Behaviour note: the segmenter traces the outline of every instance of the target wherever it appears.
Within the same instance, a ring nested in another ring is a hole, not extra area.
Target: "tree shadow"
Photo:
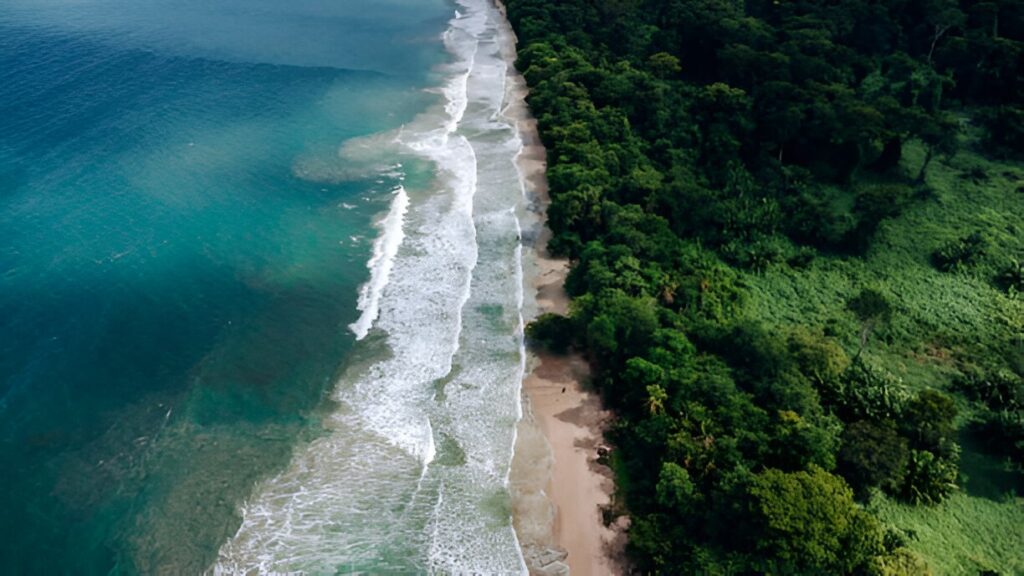
[[[1024,472],[1018,469],[1005,457],[991,453],[976,435],[968,431],[963,431],[959,439],[962,449],[960,465],[961,472],[966,476],[965,490],[970,495],[1000,502],[1014,496],[1024,496]]]

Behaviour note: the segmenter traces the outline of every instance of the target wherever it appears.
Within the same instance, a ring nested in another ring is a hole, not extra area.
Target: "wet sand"
[[[624,573],[624,533],[621,522],[607,528],[602,520],[602,508],[609,506],[614,488],[611,470],[597,461],[610,414],[602,409],[599,397],[585,388],[589,372],[586,362],[579,354],[557,355],[531,352],[523,389],[524,418],[519,423],[510,479],[513,502],[513,521],[531,574],[548,575],[560,574],[595,575]],[[517,161],[532,205],[521,217],[524,230],[525,312],[528,321],[545,312],[568,313],[569,300],[563,286],[569,268],[567,260],[552,258],[545,249],[551,232],[545,227],[545,211],[549,202],[545,151],[537,133],[537,126],[524,101],[527,91],[525,80],[514,68],[515,36],[507,25],[502,34],[503,53],[510,65],[507,90],[508,106],[505,115],[516,120],[525,146]]]

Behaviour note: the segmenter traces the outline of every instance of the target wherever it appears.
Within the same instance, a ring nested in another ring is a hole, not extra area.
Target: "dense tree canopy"
[[[959,153],[967,130],[978,134],[986,153],[1012,158],[1024,152],[1024,1],[1014,0],[786,1],[680,0],[507,0],[509,16],[521,40],[518,67],[525,72],[549,161],[551,251],[573,260],[566,288],[574,300],[569,319],[543,318],[529,334],[551,348],[573,346],[585,353],[595,370],[595,383],[619,416],[614,430],[621,501],[634,519],[629,541],[637,569],[667,573],[916,574],[928,569],[858,504],[877,490],[909,502],[939,502],[959,486],[954,399],[939,390],[913,391],[870,358],[872,348],[899,326],[901,310],[884,286],[861,286],[828,326],[800,326],[782,331],[746,317],[744,275],[782,266],[798,271],[823,254],[857,258],[870,251],[879,229],[930,194],[923,182],[937,163]],[[1020,364],[984,367],[961,384],[964,395],[990,408],[989,425],[1024,447],[1020,413]],[[969,269],[988,258],[985,239],[969,235],[936,248],[932,264],[950,274]],[[996,282],[1006,290],[1022,290],[1016,261],[1002,263]],[[908,165],[910,143],[923,152]]]

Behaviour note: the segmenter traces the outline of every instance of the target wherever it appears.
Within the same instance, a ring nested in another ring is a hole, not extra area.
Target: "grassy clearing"
[[[851,355],[857,352],[860,327],[845,302],[863,288],[874,288],[886,294],[897,309],[889,326],[877,330],[864,354],[865,358],[886,368],[912,389],[931,387],[946,389],[963,365],[993,358],[1005,359],[1024,332],[1024,296],[1009,294],[992,281],[1011,258],[1024,258],[1024,166],[990,161],[967,150],[950,160],[934,162],[928,173],[927,192],[897,218],[883,223],[864,258],[821,256],[801,270],[782,265],[744,278],[749,294],[748,315],[780,330],[799,325],[812,325],[839,339]],[[926,559],[936,574],[976,574],[984,568],[1004,574],[1024,574],[1024,500],[1011,494],[1024,494],[1024,477],[1007,472],[1000,462],[974,449],[966,440],[961,466],[966,489],[938,507],[915,507],[880,498],[871,505],[883,521],[917,535],[908,544]],[[972,267],[956,272],[941,272],[932,265],[932,254],[940,245],[979,231],[988,242],[984,257]],[[908,145],[904,161],[908,173],[921,164],[922,148]]]
[[[974,575],[984,570],[992,570],[1005,575],[1024,574],[1024,554],[1021,537],[1021,528],[1024,524],[1024,499],[1019,498],[1001,501],[958,493],[936,506],[909,506],[879,497],[870,507],[884,522],[903,531],[908,538],[910,547],[925,558],[933,572],[938,575]]]
[[[912,385],[932,385],[947,378],[957,360],[966,361],[979,354],[1001,354],[1024,330],[1024,298],[1011,296],[996,286],[992,279],[1009,259],[1024,257],[1024,193],[1017,189],[1024,184],[1024,168],[1015,164],[992,162],[965,150],[948,162],[934,162],[927,181],[930,194],[909,206],[900,217],[882,224],[865,258],[819,256],[804,270],[781,266],[744,277],[749,289],[749,315],[779,328],[805,324],[817,325],[855,351],[860,327],[844,303],[865,286],[881,290],[895,304],[896,312],[890,325],[878,331],[866,353],[876,356]],[[941,272],[931,264],[931,255],[938,246],[979,230],[990,243],[985,256],[976,266],[962,272]],[[908,146],[905,163],[908,170],[919,163],[920,147]]]

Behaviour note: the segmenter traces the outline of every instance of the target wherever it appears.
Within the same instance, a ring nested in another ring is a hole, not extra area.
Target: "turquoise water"
[[[342,154],[350,159],[373,149],[392,150],[404,168],[423,161],[435,167],[432,177],[420,185],[409,179],[394,198],[374,252],[374,274],[358,301],[363,314],[352,328],[360,338],[331,393],[332,408],[321,423],[320,434],[297,446],[287,467],[258,482],[242,506],[242,525],[220,548],[214,573],[237,574],[256,567],[261,572],[408,574],[523,574],[525,567],[512,525],[509,474],[526,356],[522,336],[524,303],[521,216],[526,222],[527,191],[515,161],[523,146],[514,122],[506,116],[508,65],[501,49],[511,44],[511,33],[490,0],[460,0],[443,40],[451,60],[438,69],[440,99],[398,130],[347,145]]]
[[[523,562],[511,524],[508,476],[524,367],[521,217],[527,194],[515,162],[523,143],[505,110],[509,32],[490,0],[0,0],[0,511],[0,570],[6,574],[523,573]]]
[[[351,357],[360,285],[367,281],[378,215],[388,211],[399,185],[426,190],[434,177],[429,161],[410,159],[400,167],[388,153],[343,158],[338,147],[353,138],[395,129],[437,102],[440,96],[422,91],[442,81],[436,66],[451,59],[440,38],[455,7],[443,0],[291,0],[0,0],[0,470],[0,571],[6,574],[199,573],[215,562],[220,546],[240,528],[242,504],[259,481],[287,468],[296,446],[323,434],[323,421],[335,410],[330,394]]]

